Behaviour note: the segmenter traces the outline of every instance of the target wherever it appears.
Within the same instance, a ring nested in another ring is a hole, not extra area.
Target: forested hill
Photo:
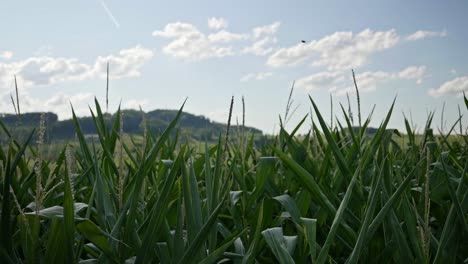
[[[123,116],[123,128],[125,133],[134,134],[143,134],[143,115],[150,128],[154,133],[162,132],[176,116],[178,110],[156,110],[145,113],[135,110],[122,110]],[[226,129],[226,125],[221,123],[211,121],[205,117],[183,112],[179,121],[178,126],[183,134],[188,136],[193,139],[203,141],[213,141],[217,140],[219,135],[225,133]],[[52,140],[56,139],[60,140],[73,139],[75,136],[75,127],[72,119],[60,121],[55,113],[45,113],[46,121],[46,140]],[[26,113],[21,115],[20,120],[16,115],[10,114],[0,114],[0,120],[9,128],[15,128],[15,131],[22,131],[26,132],[39,127],[41,113]],[[79,123],[81,128],[85,134],[91,135],[96,134],[95,126],[92,117],[79,117]],[[249,135],[253,133],[260,136],[262,135],[262,131],[258,129],[250,127],[246,127],[244,131]],[[110,125],[112,124],[116,114],[106,114]],[[240,128],[234,125],[231,130],[234,135]]]

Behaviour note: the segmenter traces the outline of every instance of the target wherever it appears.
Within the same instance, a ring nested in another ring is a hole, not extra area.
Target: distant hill
[[[177,126],[184,136],[186,135],[193,139],[201,141],[213,141],[217,140],[220,134],[224,134],[226,130],[226,124],[210,121],[207,117],[194,115],[186,112],[183,112]],[[75,138],[75,127],[71,119],[60,121],[55,113],[47,112],[46,115],[46,141],[57,140],[66,140]],[[15,131],[22,131],[25,133],[33,128],[39,127],[41,113],[22,113],[20,121],[15,114],[0,114],[0,120],[9,128],[15,128]],[[152,131],[157,134],[163,131],[175,117],[178,111],[176,110],[154,110],[144,114],[147,123]],[[123,116],[123,128],[125,133],[134,134],[143,134],[144,127],[142,122],[143,118],[142,112],[135,110],[122,110]],[[80,126],[85,134],[92,135],[97,133],[95,127],[92,117],[79,117]],[[261,130],[251,127],[246,127],[245,132],[249,135],[254,134],[260,138],[263,134]],[[113,121],[116,114],[105,114],[109,121],[109,126]],[[231,126],[231,131],[234,136],[241,128],[236,126]]]

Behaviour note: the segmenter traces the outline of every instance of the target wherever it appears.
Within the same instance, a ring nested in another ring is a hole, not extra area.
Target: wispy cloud
[[[260,72],[256,73],[250,73],[245,75],[241,77],[240,82],[247,82],[253,80],[263,80],[267,78],[272,76],[274,74],[271,72]]]
[[[274,51],[273,45],[277,43],[276,35],[278,31],[281,24],[278,20],[272,24],[253,28],[252,31],[252,35],[253,43],[249,46],[245,47],[242,51],[244,53],[249,53],[258,56],[264,56],[269,54]]]
[[[447,32],[445,30],[443,31],[425,31],[419,30],[410,35],[405,38],[408,41],[414,41],[432,37],[443,37],[447,36]]]
[[[42,45],[44,46],[40,46],[33,54],[35,56],[51,56],[53,53],[54,47],[50,45]]]
[[[118,22],[116,18],[107,6],[105,2],[104,1],[100,1],[101,5],[107,14],[108,16],[114,24],[117,27],[115,28],[120,28],[120,23]]]
[[[7,60],[12,58],[13,56],[13,52],[9,51],[2,51],[4,52],[0,52],[0,57],[1,59],[5,59]]]

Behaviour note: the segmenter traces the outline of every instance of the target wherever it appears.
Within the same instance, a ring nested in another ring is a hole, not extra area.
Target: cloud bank
[[[458,77],[451,80],[447,81],[437,88],[431,89],[428,92],[430,96],[437,97],[447,95],[459,95],[464,92],[468,92],[468,76],[464,76],[462,77]]]
[[[94,63],[89,64],[81,61],[77,58],[58,57],[46,56],[36,56],[27,58],[22,60],[7,62],[0,62],[0,90],[5,89],[11,89],[12,80],[15,74],[18,80],[24,87],[46,85],[53,84],[66,81],[85,80],[96,78],[106,78],[106,66],[108,61],[111,68],[110,77],[115,79],[140,76],[140,70],[143,65],[154,56],[154,52],[139,45],[138,45],[131,48],[122,50],[116,55],[100,56],[95,59]]]
[[[252,28],[251,32],[243,33],[235,33],[227,30],[228,24],[227,20],[223,18],[213,18],[208,19],[208,28],[217,32],[209,33],[204,33],[192,24],[179,21],[167,24],[162,30],[156,30],[151,34],[155,37],[170,39],[170,42],[162,48],[163,53],[169,56],[176,58],[190,60],[202,60],[212,58],[225,58],[223,57],[245,54],[252,54],[258,56],[264,56],[274,51],[273,45],[277,42],[276,34],[280,26],[280,22],[275,22],[269,25]]]
[[[347,93],[354,93],[354,84],[350,73],[338,71],[333,72],[329,71],[321,72],[310,75],[297,80],[296,85],[308,91],[311,91],[324,88],[336,95],[341,96]],[[415,81],[416,84],[421,84],[426,70],[426,66],[411,66],[397,72],[373,71],[368,71],[356,74],[357,84],[358,82],[359,91],[364,92],[376,91],[378,85],[389,81],[402,80],[406,80]]]

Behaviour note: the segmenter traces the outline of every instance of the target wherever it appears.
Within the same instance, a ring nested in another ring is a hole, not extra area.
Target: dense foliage
[[[86,140],[81,122],[74,116],[72,121],[78,142],[63,149],[56,160],[44,160],[41,153],[48,147],[44,142],[44,124],[23,141],[17,141],[6,126],[2,124],[1,138],[7,138],[7,144],[0,148],[1,221],[0,263],[213,263],[229,260],[233,263],[392,263],[459,263],[468,261],[467,134],[455,135],[456,123],[449,133],[437,136],[432,133],[430,115],[423,135],[417,136],[406,121],[406,136],[386,127],[391,116],[393,105],[378,129],[371,135],[365,132],[370,119],[355,128],[343,109],[344,122],[331,130],[311,99],[317,122],[306,137],[295,135],[305,118],[289,133],[283,129],[271,144],[257,148],[247,132],[231,140],[220,135],[219,143],[200,154],[190,143],[184,143],[174,131],[177,123],[182,121],[182,109],[172,117],[163,133],[144,133],[143,141],[121,140],[125,136],[119,111],[113,119],[106,118],[97,103],[91,120],[98,136],[94,141]],[[404,139],[399,143],[394,139]]]

